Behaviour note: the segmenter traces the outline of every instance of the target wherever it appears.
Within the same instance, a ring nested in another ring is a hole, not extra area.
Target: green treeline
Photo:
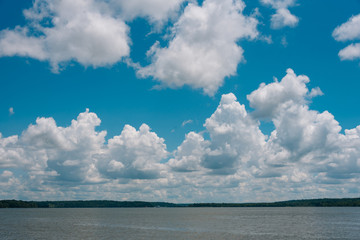
[[[360,198],[344,198],[342,199],[317,199],[297,200],[283,201],[279,202],[265,203],[197,203],[189,205],[189,207],[360,207]]]
[[[78,201],[29,201],[7,200],[0,200],[0,208],[120,208],[135,207],[139,208],[150,207],[177,207],[177,204],[168,203],[164,202],[154,202],[132,201],[116,201],[100,200]]]
[[[78,201],[32,201],[10,200],[0,200],[0,208],[131,208],[144,208],[167,207],[360,207],[360,198],[345,198],[341,199],[319,199],[295,200],[267,203],[204,203],[182,204],[178,204],[163,202],[126,201],[116,201],[100,200]]]

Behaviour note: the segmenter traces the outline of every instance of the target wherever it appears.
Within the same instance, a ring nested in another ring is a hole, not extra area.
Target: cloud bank
[[[159,200],[179,202],[208,201],[234,202],[239,201],[269,201],[296,198],[358,196],[360,189],[358,185],[360,178],[360,126],[342,131],[341,127],[332,114],[326,111],[320,112],[310,109],[309,104],[312,98],[323,94],[319,88],[309,89],[307,85],[311,79],[304,75],[296,75],[293,70],[288,69],[286,75],[279,81],[261,85],[246,97],[253,111],[247,110],[232,93],[224,94],[216,110],[204,123],[204,132],[189,132],[182,143],[171,153],[166,149],[165,140],[152,131],[148,125],[144,124],[138,129],[126,124],[119,135],[105,141],[106,131],[95,130],[101,123],[100,117],[88,110],[82,113],[66,127],[58,126],[53,118],[39,118],[19,135],[4,137],[0,136],[0,194],[5,198],[36,199],[116,199]],[[271,121],[275,129],[267,136],[261,129],[262,120]]]

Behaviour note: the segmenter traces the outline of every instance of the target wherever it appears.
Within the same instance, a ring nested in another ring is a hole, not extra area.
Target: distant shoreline
[[[187,203],[179,204],[164,202],[129,201],[92,200],[61,201],[33,201],[11,200],[0,200],[0,208],[151,208],[166,207],[170,208],[193,207],[360,207],[360,198],[324,198],[322,199],[316,199],[294,200],[265,203]]]

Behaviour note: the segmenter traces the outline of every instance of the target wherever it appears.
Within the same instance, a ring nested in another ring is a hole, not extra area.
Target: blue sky
[[[360,72],[360,1],[350,0],[343,3],[333,0],[324,2],[293,0],[225,1],[215,0],[195,1],[174,0],[170,1],[60,0],[14,1],[0,0],[0,144],[0,198],[33,199],[89,199],[148,200],[180,202],[230,202],[271,201],[297,198],[358,196],[360,175],[360,113],[357,109]]]

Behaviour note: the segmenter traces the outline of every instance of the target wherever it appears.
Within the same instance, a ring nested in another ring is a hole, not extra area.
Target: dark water
[[[360,208],[144,208],[131,208],[127,209],[121,208],[108,209],[91,208],[89,209],[0,209],[0,239],[278,239],[360,239]]]

